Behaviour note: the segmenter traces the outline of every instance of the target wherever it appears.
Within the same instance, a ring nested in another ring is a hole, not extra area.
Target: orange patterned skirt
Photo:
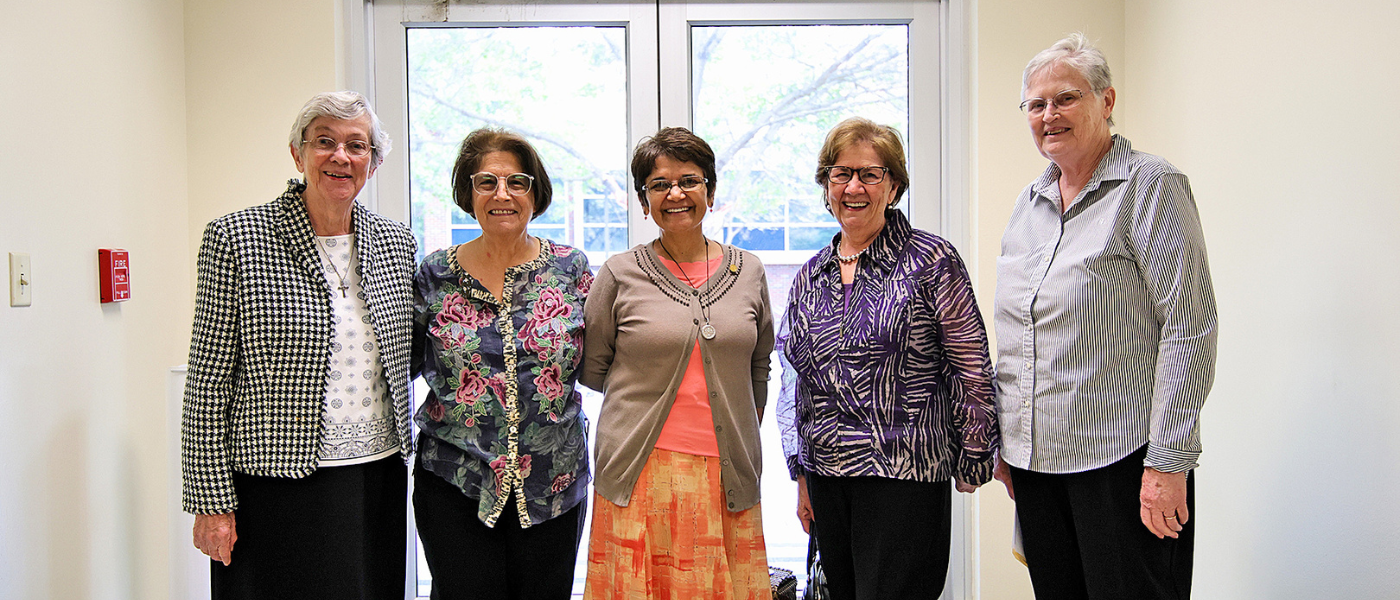
[[[689,600],[695,598],[738,600],[767,600],[772,598],[759,504],[737,513],[726,510],[720,472],[720,459],[653,449],[641,474],[627,507],[620,507],[595,494],[591,532],[588,548],[588,571],[584,600]]]

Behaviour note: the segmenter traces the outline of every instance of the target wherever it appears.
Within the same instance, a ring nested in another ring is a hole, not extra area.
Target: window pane
[[[589,244],[586,225],[626,227],[626,170],[627,158],[625,29],[621,27],[577,27],[502,27],[412,28],[407,30],[409,103],[410,207],[412,226],[424,254],[477,236],[476,223],[452,202],[451,174],[460,143],[469,132],[484,126],[502,127],[524,135],[539,152],[553,188],[552,204],[530,224],[533,234],[587,250],[592,264],[599,265],[608,254],[627,249],[625,235],[619,244],[613,236],[604,236]]]
[[[826,227],[793,226],[789,228],[789,236],[790,248],[794,250],[809,250],[814,253],[829,243],[834,236],[839,232],[839,227],[834,225]]]
[[[694,130],[716,150],[718,178],[715,207],[705,221],[706,233],[757,253],[766,266],[776,320],[781,318],[797,267],[830,241],[840,228],[824,207],[822,190],[814,180],[817,156],[828,130],[845,118],[858,115],[908,132],[908,27],[903,25],[789,25],[781,26],[708,26],[691,28]],[[764,418],[760,434],[765,453],[762,486],[765,538],[769,562],[804,574],[807,538],[794,515],[797,488],[788,478],[775,417]],[[768,407],[775,407],[779,373],[775,371],[770,379]]]
[[[908,128],[908,27],[903,25],[782,25],[778,26],[708,26],[692,28],[693,115],[696,133],[707,140],[716,152],[719,177],[715,209],[706,220],[707,232],[741,247],[756,251],[814,250],[812,225],[836,225],[822,205],[822,191],[814,181],[817,154],[829,129],[849,116],[863,116],[905,132]],[[801,236],[772,232],[806,225]]]

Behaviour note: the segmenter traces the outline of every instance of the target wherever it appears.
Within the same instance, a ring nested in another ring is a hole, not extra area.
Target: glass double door
[[[708,236],[755,252],[766,266],[778,319],[795,270],[839,231],[814,180],[817,154],[827,131],[844,118],[860,115],[899,129],[905,136],[913,181],[903,206],[918,227],[940,231],[939,5],[935,2],[783,3],[455,3],[399,0],[372,3],[374,101],[397,146],[373,181],[381,212],[410,223],[423,254],[475,238],[481,230],[452,200],[451,173],[461,140],[477,127],[500,127],[523,134],[537,148],[552,180],[554,198],[547,212],[531,222],[530,233],[585,250],[595,268],[611,255],[656,237],[655,225],[643,219],[629,170],[632,147],[662,126],[686,126],[710,143],[717,156],[716,204],[704,223]],[[762,498],[769,563],[803,573],[807,539],[795,517],[796,486],[788,479],[775,419],[769,416],[761,426],[765,459]],[[601,397],[587,392],[584,410],[597,416]],[[420,562],[420,595],[427,596],[428,571]],[[582,591],[584,541],[575,591]],[[779,393],[776,356],[771,395]]]

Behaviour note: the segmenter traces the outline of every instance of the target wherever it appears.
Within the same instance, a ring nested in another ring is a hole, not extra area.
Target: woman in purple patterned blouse
[[[801,268],[794,280],[778,337],[785,374],[777,411],[788,467],[799,486],[798,517],[810,534],[813,526],[833,599],[937,598],[946,579],[950,529],[950,479],[961,492],[971,492],[991,478],[999,436],[992,400],[992,378],[986,334],[966,269],[951,243],[913,227],[896,206],[910,183],[902,143],[895,129],[855,117],[838,124],[826,137],[816,174],[828,208],[840,223],[841,233]]]
[[[590,477],[586,441],[587,422],[575,386],[582,357],[584,300],[593,280],[584,252],[527,234],[527,224],[548,209],[552,194],[551,182],[535,150],[519,135],[495,129],[479,129],[464,139],[453,172],[453,194],[457,204],[482,226],[479,238],[427,255],[415,278],[413,374],[421,373],[430,390],[415,419],[421,430],[413,496],[416,521],[433,581],[434,599],[566,599],[570,596]]]

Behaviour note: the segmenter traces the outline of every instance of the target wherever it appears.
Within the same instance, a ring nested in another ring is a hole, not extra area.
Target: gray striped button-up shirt
[[[1133,151],[1128,139],[1114,135],[1112,148],[1073,203],[1062,214],[1058,182],[1060,171],[1054,163],[1020,194],[1004,235],[998,264],[994,320],[998,345],[996,386],[1003,459],[1012,466],[1044,473],[1073,473],[1107,466],[1147,444],[1146,465],[1168,473],[1193,469],[1201,451],[1198,416],[1213,381],[1216,346],[1216,309],[1201,226],[1186,176],[1160,157]]]

